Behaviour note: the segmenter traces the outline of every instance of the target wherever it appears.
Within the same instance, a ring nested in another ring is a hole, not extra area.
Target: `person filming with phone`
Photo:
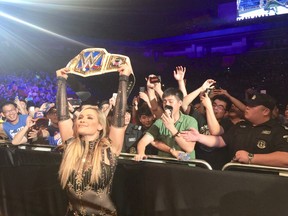
[[[187,130],[190,128],[198,129],[197,121],[192,117],[184,114],[179,110],[182,104],[183,98],[183,93],[179,89],[173,88],[167,88],[163,93],[163,107],[164,111],[161,117],[146,131],[144,135],[139,142],[137,148],[137,153],[134,158],[137,162],[148,157],[145,154],[145,150],[146,146],[150,143],[159,149],[158,156],[169,157],[175,156],[174,151],[183,151],[188,153],[191,155],[191,159],[195,158],[194,150],[195,142],[186,141],[181,137],[179,135],[181,131]]]

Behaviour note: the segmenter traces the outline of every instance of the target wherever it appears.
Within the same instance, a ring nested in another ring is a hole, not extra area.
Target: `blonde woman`
[[[56,100],[59,123],[59,128],[62,140],[65,143],[63,159],[60,167],[59,175],[62,187],[67,190],[69,204],[66,215],[117,215],[116,210],[110,198],[110,190],[114,172],[116,167],[116,157],[120,154],[123,143],[125,130],[124,123],[124,119],[127,101],[127,89],[129,76],[132,72],[131,66],[126,64],[119,67],[119,81],[118,94],[111,126],[108,134],[106,134],[106,118],[103,112],[96,107],[92,106],[85,106],[73,123],[69,115],[66,88],[66,82],[69,72],[68,68],[61,69],[56,72],[58,81],[57,102]]]

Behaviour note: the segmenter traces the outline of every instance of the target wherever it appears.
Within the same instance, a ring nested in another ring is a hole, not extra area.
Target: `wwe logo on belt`
[[[125,63],[126,62],[130,61],[129,57],[127,56],[116,54],[112,54],[108,53],[105,49],[101,48],[89,48],[83,50],[67,64],[67,67],[70,68],[72,74],[73,73],[84,77],[98,75],[109,72],[116,72],[120,65]]]
[[[85,52],[82,56],[81,54],[80,60],[78,66],[79,69],[83,71],[90,70],[90,69],[99,70],[101,69],[101,64],[103,56],[103,53],[99,52]]]

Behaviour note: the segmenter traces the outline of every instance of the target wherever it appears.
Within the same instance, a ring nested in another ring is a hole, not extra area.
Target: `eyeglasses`
[[[3,111],[3,112],[5,115],[11,113],[15,113],[16,111],[16,109],[10,109],[12,110]]]
[[[57,113],[56,111],[52,111],[52,112],[47,113],[47,115],[55,115],[56,117]]]
[[[221,111],[225,111],[227,109],[222,105],[218,105],[215,103],[212,104],[213,108],[216,108]]]

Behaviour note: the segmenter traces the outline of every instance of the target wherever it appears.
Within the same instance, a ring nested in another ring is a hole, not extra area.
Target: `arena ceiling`
[[[178,35],[189,31],[195,22],[199,23],[209,21],[215,17],[217,5],[214,0],[203,0],[199,1],[191,0],[93,0],[84,0],[80,1],[72,0],[49,0],[19,1],[12,0],[8,1],[1,1],[1,12],[10,15],[26,22],[55,33],[69,37],[80,36],[90,37],[99,39],[118,40],[135,41],[152,39]],[[35,34],[35,31],[29,31],[29,27],[21,25],[14,27],[14,21],[3,19],[1,25],[19,34]]]

